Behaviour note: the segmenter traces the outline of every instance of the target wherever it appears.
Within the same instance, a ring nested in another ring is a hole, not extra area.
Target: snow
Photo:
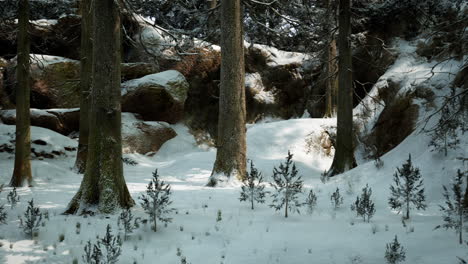
[[[269,67],[270,66],[276,66],[292,64],[301,64],[312,57],[304,53],[284,51],[270,46],[258,44],[254,44],[253,47],[259,49],[268,54],[271,61],[267,63]],[[249,47],[251,43],[245,42],[245,47]]]
[[[186,96],[170,88],[171,84],[186,83],[185,77],[179,72],[175,70],[170,70],[162,72],[148,75],[137,79],[130,80],[125,82],[121,84],[122,92],[122,96],[134,90],[141,85],[150,85],[152,84],[161,86],[166,88],[169,93],[173,96],[173,98],[179,101],[184,101]]]
[[[251,89],[256,92],[255,93],[254,97],[257,101],[262,102],[268,104],[274,104],[276,100],[273,91],[267,91],[264,86],[261,77],[262,76],[258,73],[246,73],[245,78],[245,87]]]
[[[456,256],[468,257],[466,245],[459,245],[454,230],[432,230],[443,221],[438,206],[442,201],[442,184],[448,184],[458,168],[467,169],[458,158],[468,155],[468,135],[462,135],[459,149],[450,150],[448,156],[432,151],[428,146],[429,136],[417,130],[396,147],[381,157],[384,167],[378,170],[372,162],[364,162],[357,167],[324,183],[320,179],[320,174],[331,165],[332,158],[319,151],[308,152],[306,146],[307,135],[318,135],[327,127],[335,125],[336,119],[303,119],[274,120],[248,125],[247,135],[248,157],[265,176],[265,181],[271,181],[272,168],[284,160],[289,149],[305,182],[305,190],[300,199],[305,200],[311,187],[318,196],[318,203],[314,213],[291,214],[288,218],[268,207],[272,197],[267,196],[267,203],[259,205],[252,212],[248,203],[239,203],[240,192],[239,181],[219,188],[205,188],[215,159],[216,149],[198,144],[183,124],[172,125],[178,136],[169,141],[152,157],[136,154],[124,155],[138,162],[136,166],[124,165],[124,173],[128,188],[135,201],[145,190],[154,170],[158,168],[162,179],[173,186],[172,205],[177,211],[171,224],[155,233],[151,231],[149,224],[143,224],[123,244],[123,253],[119,263],[180,263],[178,248],[189,263],[240,263],[343,264],[352,263],[371,264],[384,263],[385,245],[396,236],[406,250],[406,263],[427,264],[457,263]],[[5,206],[9,215],[7,225],[0,225],[0,263],[71,263],[75,258],[80,262],[86,240],[95,241],[96,235],[104,236],[106,224],[110,224],[114,233],[118,232],[116,215],[100,215],[89,217],[60,215],[78,189],[82,178],[71,169],[76,157],[72,154],[54,159],[32,160],[34,187],[17,189],[21,199],[15,210]],[[410,153],[415,166],[420,168],[424,181],[428,207],[426,211],[412,211],[412,219],[403,228],[400,215],[388,208],[389,187],[395,170],[405,161]],[[375,95],[377,88],[391,78],[402,81],[403,92],[426,80],[434,63],[419,59],[404,42],[400,47],[401,56],[370,92]],[[31,197],[44,210],[48,210],[50,218],[40,230],[38,239],[28,240],[18,227],[17,215],[22,215]],[[369,225],[350,211],[349,206],[367,183],[372,189],[377,212]],[[50,143],[45,148],[60,148],[77,145],[75,141],[46,129],[32,127],[32,139],[43,139]],[[0,183],[8,183],[13,170],[12,154],[0,153]],[[331,208],[330,196],[338,187],[344,198],[344,206],[336,211]],[[429,84],[448,86],[452,75],[443,73],[435,73]],[[0,143],[9,142],[14,134],[14,127],[0,124]],[[138,204],[133,210],[134,216],[147,218]],[[6,204],[6,194],[12,189],[7,186],[0,195],[0,203]],[[443,68],[455,72],[457,61],[452,61]],[[369,101],[376,108],[375,117],[381,110],[381,106]],[[222,221],[216,222],[218,209],[222,211]],[[77,223],[81,224],[80,232],[75,227]],[[59,241],[59,235],[64,235],[64,241]],[[446,87],[437,92],[447,93]],[[421,108],[428,113],[434,109]],[[359,112],[363,106],[358,106],[355,111]],[[273,190],[268,184],[266,191]]]

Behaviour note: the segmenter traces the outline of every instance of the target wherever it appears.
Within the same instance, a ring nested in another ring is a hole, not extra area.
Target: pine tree
[[[112,235],[112,233],[110,225],[108,224],[106,228],[106,233],[104,237],[98,241],[99,246],[102,245],[105,249],[106,254],[104,259],[106,264],[114,264],[118,262],[118,259],[121,254],[122,250],[121,251],[122,242],[120,236],[116,236]]]
[[[20,226],[23,230],[25,234],[29,235],[32,239],[34,235],[38,230],[42,221],[42,213],[41,213],[39,208],[34,206],[34,202],[32,198],[28,203],[28,206],[26,211],[24,214],[24,219],[20,217]]]
[[[401,246],[397,239],[396,235],[393,241],[393,242],[387,244],[386,247],[385,258],[389,264],[397,264],[404,261],[406,259],[405,252],[404,248]]]
[[[292,160],[293,155],[288,150],[288,155],[284,164],[280,162],[279,168],[274,167],[273,172],[273,178],[274,182],[269,184],[274,187],[275,191],[272,195],[273,200],[270,207],[278,211],[285,207],[285,218],[289,217],[288,216],[288,210],[296,211],[300,214],[299,207],[304,205],[298,201],[297,195],[302,192],[303,182],[301,176],[298,175],[298,171],[295,164]]]
[[[7,213],[5,211],[4,205],[0,205],[0,224],[4,224],[8,223],[6,222],[7,218]]]
[[[149,216],[150,220],[153,224],[153,231],[156,232],[157,230],[157,220],[167,223],[172,221],[172,218],[165,216],[175,210],[174,208],[167,208],[173,203],[170,199],[171,191],[170,185],[159,179],[157,168],[153,174],[153,178],[147,187],[146,195],[142,195],[138,198],[143,201],[140,203],[144,210]]]
[[[445,199],[445,206],[440,205],[440,209],[443,215],[444,224],[436,227],[436,229],[442,227],[446,229],[452,228],[455,229],[459,237],[459,243],[462,244],[463,240],[462,235],[464,226],[463,225],[467,217],[467,210],[464,206],[463,202],[464,192],[463,194],[464,185],[464,174],[458,169],[457,174],[454,178],[451,189],[452,195],[450,193],[447,187],[443,185],[443,195]]]
[[[121,248],[122,242],[120,236],[113,236],[110,225],[107,225],[106,230],[106,235],[102,238],[97,237],[98,241],[94,244],[92,244],[91,241],[88,241],[84,248],[84,254],[82,257],[84,262],[90,264],[113,264],[118,263],[118,260],[122,252]]]
[[[369,222],[372,217],[375,213],[376,209],[375,208],[375,204],[372,202],[371,197],[372,193],[372,189],[366,184],[366,187],[362,189],[362,193],[360,197],[358,196],[356,199],[355,203],[351,206],[351,210],[356,211],[357,216],[359,216],[363,217],[363,220]]]
[[[11,209],[13,209],[16,205],[19,200],[19,196],[18,196],[16,191],[16,187],[15,187],[8,193],[7,198],[7,200],[10,205]]]
[[[410,204],[413,204],[419,211],[420,209],[425,210],[426,208],[425,197],[423,185],[423,180],[419,170],[419,168],[413,168],[411,160],[411,155],[409,155],[409,158],[405,164],[403,164],[401,168],[397,168],[397,172],[395,172],[394,177],[394,185],[390,186],[391,196],[389,199],[389,204],[392,209],[396,209],[400,210],[404,207],[406,210],[406,214],[405,218],[409,220],[410,214]]]
[[[316,205],[317,205],[317,197],[313,190],[311,189],[306,199],[305,203],[306,207],[307,205],[308,213],[312,214],[314,210]]]
[[[243,187],[242,185],[241,189],[240,201],[247,201],[251,203],[251,209],[254,210],[254,202],[261,203],[265,203],[265,196],[267,192],[263,190],[266,186],[262,185],[263,177],[262,173],[257,170],[254,166],[253,162],[251,162],[250,171],[251,172],[246,175],[246,179],[242,180]]]
[[[343,199],[344,200],[340,193],[339,188],[337,188],[335,192],[334,191],[330,197],[331,202],[334,209],[335,210],[339,209],[343,203]]]
[[[125,241],[128,237],[128,234],[132,233],[134,229],[138,227],[139,226],[138,221],[139,223],[140,218],[138,217],[134,219],[134,217],[132,213],[130,208],[126,209],[124,209],[119,216],[117,224],[118,224],[119,228],[123,229],[124,231],[124,237]]]

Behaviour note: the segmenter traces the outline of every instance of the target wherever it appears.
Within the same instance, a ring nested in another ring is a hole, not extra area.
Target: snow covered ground
[[[148,225],[142,225],[123,244],[123,252],[119,263],[181,263],[181,256],[185,256],[189,264],[232,263],[333,264],[373,264],[384,263],[385,246],[398,234],[398,239],[406,250],[406,263],[437,264],[457,262],[456,256],[468,257],[468,246],[458,244],[455,231],[432,230],[443,221],[437,205],[442,204],[442,184],[448,184],[458,168],[465,168],[458,157],[468,157],[468,135],[461,138],[460,148],[450,151],[448,156],[433,151],[428,147],[429,137],[417,130],[395,148],[382,157],[385,166],[378,170],[372,161],[362,163],[356,168],[325,183],[320,181],[320,174],[331,165],[332,158],[319,151],[308,152],[306,140],[309,134],[320,135],[323,127],[333,125],[336,119],[302,119],[264,122],[248,126],[248,157],[265,176],[265,181],[270,181],[273,167],[283,161],[290,149],[305,184],[302,200],[306,198],[309,189],[314,189],[318,196],[318,207],[311,215],[304,210],[299,214],[292,214],[288,218],[268,207],[272,198],[252,211],[247,203],[239,203],[240,184],[236,181],[219,188],[205,188],[215,157],[215,150],[206,146],[197,146],[193,137],[185,126],[179,124],[172,126],[179,135],[165,144],[154,157],[132,154],[124,156],[139,162],[136,166],[125,165],[125,178],[131,194],[137,203],[139,195],[144,192],[154,170],[158,168],[163,180],[172,185],[174,206],[173,222],[153,233]],[[35,187],[17,189],[21,200],[15,210],[5,206],[9,216],[7,225],[0,225],[0,263],[71,263],[75,259],[82,263],[83,248],[87,240],[95,241],[97,235],[103,237],[107,223],[117,232],[117,215],[102,215],[87,217],[60,215],[78,188],[82,177],[71,170],[75,157],[74,151],[62,151],[66,154],[52,159],[32,160]],[[424,179],[428,208],[424,211],[412,211],[412,219],[403,227],[400,215],[388,207],[389,188],[395,171],[407,158],[410,152],[415,166],[420,168]],[[39,236],[33,240],[28,239],[18,227],[19,219],[32,197],[42,210],[49,212],[49,219],[39,231]],[[365,223],[348,208],[367,183],[372,189],[377,211],[370,223]],[[32,140],[41,139],[49,144],[39,147],[60,150],[78,145],[75,141],[45,129],[32,128]],[[0,153],[0,183],[8,183],[13,169],[13,154]],[[330,195],[338,187],[344,197],[344,205],[335,212],[330,202]],[[0,145],[10,141],[15,127],[0,124]],[[421,70],[430,70],[431,64],[411,59],[404,61]],[[6,195],[11,189],[7,186],[0,195],[0,204],[6,204]],[[146,217],[138,204],[133,211],[135,216]],[[222,211],[222,221],[216,222],[218,209]]]

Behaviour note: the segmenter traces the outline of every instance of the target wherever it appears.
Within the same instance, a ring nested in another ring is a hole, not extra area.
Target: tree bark
[[[18,32],[18,44],[17,67],[16,69],[18,81],[16,91],[16,122],[15,155],[15,160],[14,169],[11,181],[9,186],[16,187],[21,187],[26,180],[31,187],[32,179],[30,157],[31,148],[30,129],[30,50],[29,27],[29,0],[19,0],[18,5],[18,23],[19,27]]]
[[[338,82],[336,77],[337,69],[336,57],[337,57],[336,43],[335,39],[332,39],[329,44],[326,53],[326,78],[327,76],[326,83],[326,108],[325,117],[335,117],[337,109],[337,102]]]
[[[333,30],[335,23],[335,14],[333,6],[331,0],[325,0],[323,4],[327,11],[325,15],[327,20],[325,24],[325,29],[327,33],[329,38],[329,42],[327,47],[325,50],[325,73],[326,105],[325,117],[335,117],[337,108],[337,100],[338,84],[337,75],[338,67],[336,59],[337,57],[337,52],[336,41],[334,35]]]
[[[80,82],[80,102],[79,141],[75,166],[76,171],[80,173],[84,173],[86,166],[86,162],[88,150],[89,132],[89,111],[90,95],[92,83],[92,67],[93,55],[92,32],[92,25],[93,15],[91,5],[91,0],[82,0],[80,8],[82,20],[81,21],[81,36]]]
[[[221,78],[218,123],[217,154],[213,170],[209,181],[208,186],[215,186],[222,175],[229,177],[236,176],[240,179],[244,179],[246,171],[246,129],[245,125],[246,113],[245,99],[244,76],[244,51],[242,21],[242,9],[240,0],[222,0],[221,5]]]
[[[92,74],[93,86],[91,94],[91,104],[88,153],[85,173],[79,190],[68,206],[66,213],[71,214],[75,213],[80,214],[87,213],[91,208],[95,208],[102,213],[111,213],[120,208],[128,208],[133,206],[134,202],[130,195],[123,176],[121,130],[120,75],[120,36],[121,32],[119,8],[115,0],[93,1],[93,36],[94,42],[93,57],[100,60],[93,60]]]
[[[337,136],[334,160],[330,169],[328,172],[328,176],[333,176],[344,172],[351,169],[356,165],[354,156],[353,135],[353,103],[352,72],[352,57],[350,43],[350,0],[340,0],[339,11],[339,36],[338,40],[339,58],[339,71],[338,77],[339,87],[338,91],[337,120]]]

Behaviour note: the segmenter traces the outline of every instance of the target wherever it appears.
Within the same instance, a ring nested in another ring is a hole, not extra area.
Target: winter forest
[[[468,264],[468,0],[43,0],[0,0],[0,263],[171,264]]]

